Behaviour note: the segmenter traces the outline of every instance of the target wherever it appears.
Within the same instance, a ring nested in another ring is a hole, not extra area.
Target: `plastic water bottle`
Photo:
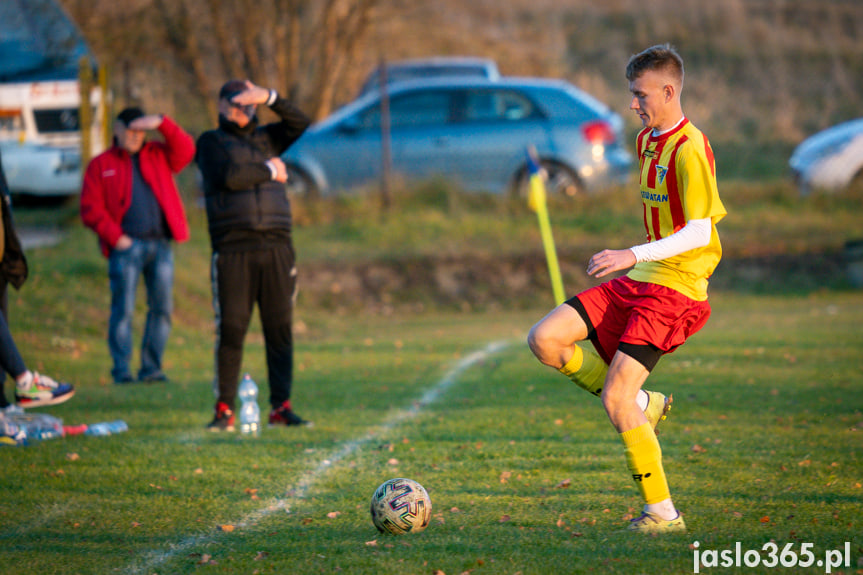
[[[89,424],[85,433],[86,435],[97,436],[106,436],[121,433],[128,430],[128,426],[124,420],[115,420],[114,421]]]
[[[24,445],[27,441],[27,436],[26,429],[21,428],[20,426],[6,418],[1,408],[0,410],[0,445]]]
[[[239,415],[241,433],[247,435],[258,436],[260,432],[260,411],[257,402],[258,389],[256,384],[248,373],[243,376],[239,389],[239,397],[241,401],[241,405]]]
[[[11,406],[4,411],[4,418],[17,426],[27,439],[38,440],[42,440],[63,437],[63,424],[61,419],[50,415],[38,413],[26,412],[18,406],[12,407]]]

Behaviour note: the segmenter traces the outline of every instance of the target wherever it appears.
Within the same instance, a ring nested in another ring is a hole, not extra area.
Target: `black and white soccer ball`
[[[379,532],[400,535],[410,532],[415,533],[424,530],[430,522],[432,505],[428,494],[422,485],[410,479],[402,478],[393,478],[381,484],[375,491],[371,500],[370,510],[373,523]]]

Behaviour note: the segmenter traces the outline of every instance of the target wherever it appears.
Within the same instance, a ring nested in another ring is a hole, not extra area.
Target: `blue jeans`
[[[141,345],[141,366],[137,379],[143,379],[160,374],[162,370],[162,357],[171,328],[172,304],[172,291],[174,271],[173,252],[168,240],[147,240],[133,239],[133,245],[125,251],[113,250],[109,257],[109,275],[111,294],[111,309],[109,321],[108,339],[109,349],[113,362],[112,377],[117,381],[131,378],[130,363],[132,352],[132,324],[135,305],[135,297],[139,278],[143,273],[147,294],[147,312],[145,329]]]
[[[26,366],[11,335],[6,318],[7,308],[6,283],[5,279],[0,278],[0,408],[4,408],[10,404],[5,396],[5,392],[3,389],[6,373],[9,373],[14,378],[22,374],[26,371]]]

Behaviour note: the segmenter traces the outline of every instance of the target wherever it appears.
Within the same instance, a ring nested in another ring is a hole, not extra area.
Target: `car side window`
[[[391,128],[397,128],[444,124],[449,121],[450,113],[450,92],[439,90],[400,94],[392,98],[390,102],[390,122]],[[381,117],[381,108],[379,104],[367,110],[362,116],[360,123],[362,127],[367,129],[380,127]]]
[[[517,92],[509,90],[469,90],[466,94],[462,117],[462,121],[516,121],[531,117],[534,113],[534,106],[528,98]]]
[[[390,109],[391,126],[394,128],[427,125],[438,125],[448,122],[450,113],[450,98],[448,92],[436,90],[399,95],[391,100]]]

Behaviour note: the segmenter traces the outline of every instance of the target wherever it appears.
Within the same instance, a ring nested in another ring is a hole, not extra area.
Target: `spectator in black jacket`
[[[214,431],[234,431],[234,412],[240,375],[244,341],[255,302],[258,307],[264,334],[272,411],[269,415],[269,425],[310,425],[293,411],[290,401],[293,375],[292,315],[296,289],[296,267],[291,232],[291,210],[285,187],[288,172],[279,156],[309,127],[310,119],[275,91],[259,87],[248,81],[232,80],[223,85],[219,93],[219,128],[202,133],[197,143],[196,159],[202,176],[212,250],[211,275],[216,325],[216,370],[214,388],[217,398],[214,418],[207,428]],[[282,120],[259,127],[256,112],[257,105],[268,105]]]

